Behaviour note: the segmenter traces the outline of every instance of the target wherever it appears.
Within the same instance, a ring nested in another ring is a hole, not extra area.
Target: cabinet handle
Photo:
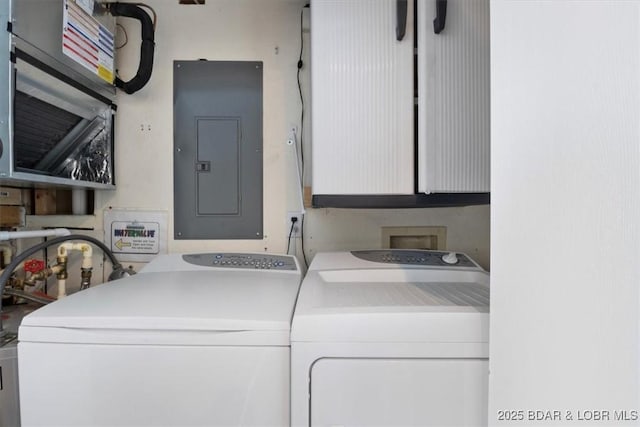
[[[407,18],[408,8],[408,0],[396,0],[397,19],[396,32],[396,37],[398,41],[402,41],[406,33]]]
[[[440,32],[444,30],[445,26],[447,7],[447,0],[436,0],[436,17],[433,21],[434,33],[436,34],[440,34]]]

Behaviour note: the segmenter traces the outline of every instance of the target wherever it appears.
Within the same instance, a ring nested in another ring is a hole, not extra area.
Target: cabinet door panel
[[[418,125],[419,129],[418,148],[418,190],[425,193],[486,192],[490,190],[489,180],[490,170],[490,92],[489,7],[489,0],[448,0],[445,27],[439,34],[435,34],[432,22],[436,15],[436,0],[418,0],[417,12],[418,26],[418,82],[419,104]]]
[[[397,19],[396,2],[387,0],[314,0],[311,7],[311,22],[313,185],[314,194],[414,194],[414,185],[413,18],[413,2],[409,0],[405,36],[398,42],[396,33]]]

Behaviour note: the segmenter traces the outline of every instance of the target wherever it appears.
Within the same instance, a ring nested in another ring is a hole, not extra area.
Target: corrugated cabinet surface
[[[414,194],[413,55],[413,2],[409,1],[405,36],[401,42],[396,39],[396,2],[387,0],[313,0],[311,7],[311,23],[313,179],[313,194]]]
[[[432,22],[436,14],[436,0],[419,0],[418,5],[418,73],[419,113],[418,162],[419,166],[418,181],[419,192],[429,193],[438,192],[452,193],[459,192],[488,192],[490,188],[490,77],[489,0],[448,0],[445,29],[435,35]]]

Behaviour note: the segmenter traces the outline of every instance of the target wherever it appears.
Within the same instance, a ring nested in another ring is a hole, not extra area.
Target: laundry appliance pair
[[[292,256],[242,253],[174,254],[157,257],[136,276],[90,288],[49,305],[25,317],[20,328],[18,346],[21,414],[23,426],[64,425],[155,426],[159,425],[258,426],[399,425],[484,425],[487,419],[488,339],[488,275],[466,255],[426,251],[377,250],[316,254],[304,281],[297,260]]]

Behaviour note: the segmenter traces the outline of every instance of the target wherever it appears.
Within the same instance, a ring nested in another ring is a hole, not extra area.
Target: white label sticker
[[[66,0],[64,4],[62,39],[62,50],[65,55],[109,83],[114,83],[114,58],[115,46],[114,35],[87,12],[80,1]]]
[[[159,243],[160,227],[158,223],[152,222],[125,222],[117,221],[111,223],[111,250],[116,253],[151,254],[155,255],[159,253]]]
[[[91,16],[92,15],[93,15],[95,1],[93,0],[76,0],[76,3],[87,13]]]
[[[117,210],[107,209],[105,213],[105,241],[118,259],[122,261],[145,262],[150,260],[161,253],[166,253],[167,248],[166,235],[167,213],[155,211]]]

